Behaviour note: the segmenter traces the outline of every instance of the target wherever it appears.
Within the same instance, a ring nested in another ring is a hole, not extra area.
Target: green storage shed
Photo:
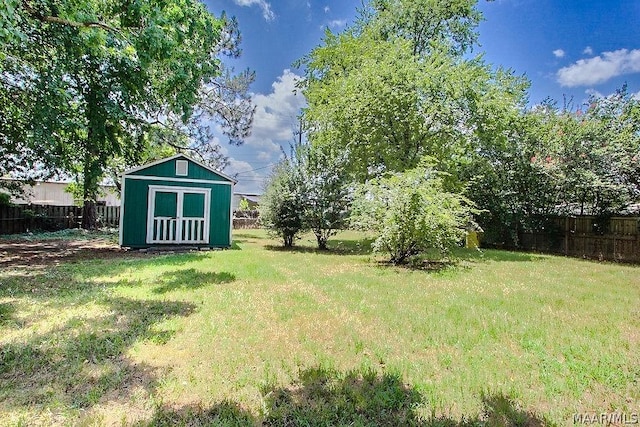
[[[145,248],[163,245],[183,245],[203,247],[230,247],[232,240],[232,197],[235,180],[205,165],[182,154],[181,154],[126,171],[122,176],[122,198],[119,240],[121,246],[135,248]]]

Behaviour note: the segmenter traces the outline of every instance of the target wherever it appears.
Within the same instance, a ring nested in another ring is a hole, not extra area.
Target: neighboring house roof
[[[181,159],[189,161],[210,172],[221,177],[226,180],[233,182],[234,184],[237,183],[237,180],[203,163],[193,159],[181,153],[168,158],[161,159],[138,167],[133,168],[123,172],[123,175],[130,175],[135,174],[144,170],[149,169],[162,164],[176,160]]]

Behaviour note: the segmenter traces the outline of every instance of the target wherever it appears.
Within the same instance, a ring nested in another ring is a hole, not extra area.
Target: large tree
[[[536,154],[536,163],[542,165],[556,177],[561,193],[562,208],[570,208],[574,212],[603,216],[619,213],[631,203],[637,202],[640,194],[640,102],[629,94],[625,85],[610,96],[600,97],[592,96],[584,107],[575,111],[559,110],[550,104],[537,114],[544,114],[544,126],[540,135],[542,149]]]
[[[512,116],[506,132],[502,133],[503,143],[484,148],[463,173],[469,180],[468,195],[484,210],[478,219],[485,232],[486,242],[518,246],[521,233],[529,231],[553,232],[553,222],[548,219],[555,215],[592,215],[605,217],[621,213],[640,197],[640,102],[632,97],[624,87],[607,97],[591,97],[587,104],[580,109],[558,108],[556,101],[548,100],[520,114]]]
[[[215,17],[197,0],[158,0],[104,2],[97,0],[33,1],[2,0],[6,10],[0,17],[0,56],[2,60],[0,98],[8,100],[0,109],[13,115],[0,127],[0,143],[3,151],[17,151],[12,163],[24,162],[19,153],[35,153],[49,170],[59,170],[75,175],[82,182],[84,205],[82,227],[95,228],[95,201],[99,184],[109,163],[118,158],[127,163],[136,163],[151,141],[150,128],[159,125],[174,133],[197,128],[192,117],[212,113],[221,120],[232,142],[239,143],[247,133],[253,111],[245,97],[233,95],[234,79],[223,71],[220,55],[225,54],[236,55],[238,38],[236,22],[224,16]],[[179,139],[171,138],[177,148],[192,148],[193,137],[181,145]]]
[[[451,53],[458,55],[468,51],[477,43],[478,34],[476,28],[482,19],[482,15],[476,8],[477,0],[373,0],[363,8],[358,25],[364,27],[373,26],[382,38],[391,39],[399,36],[410,41],[412,54],[424,56],[430,52],[434,44],[445,45]]]
[[[506,123],[502,118],[523,106],[527,82],[506,70],[494,70],[484,62],[481,56],[469,59],[463,55],[476,40],[475,27],[481,17],[472,0],[452,0],[444,10],[436,2],[425,0],[415,1],[373,1],[363,13],[358,24],[337,35],[327,31],[323,44],[315,49],[301,61],[307,73],[302,84],[309,104],[304,114],[310,130],[310,139],[314,145],[332,145],[348,150],[350,157],[350,168],[361,181],[388,171],[401,171],[416,167],[424,156],[431,156],[440,161],[439,168],[450,173],[449,184],[457,184],[457,171],[481,146],[494,143]]]

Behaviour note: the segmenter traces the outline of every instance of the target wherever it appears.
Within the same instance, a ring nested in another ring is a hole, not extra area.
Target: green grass
[[[411,270],[379,264],[360,234],[343,233],[330,242],[331,251],[316,251],[312,236],[305,236],[294,250],[283,250],[261,231],[237,231],[233,250],[68,262],[39,269],[11,268],[0,271],[0,421],[11,424],[146,425],[405,425],[569,425],[577,412],[637,411],[640,406],[640,270],[633,266],[594,262],[543,255],[497,251],[458,251],[459,263],[437,271]]]

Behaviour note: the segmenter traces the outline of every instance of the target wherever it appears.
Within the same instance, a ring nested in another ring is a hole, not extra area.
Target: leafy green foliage
[[[522,105],[527,82],[505,70],[494,71],[480,58],[466,59],[459,54],[473,41],[474,24],[479,17],[473,2],[459,0],[451,8],[452,16],[437,14],[427,15],[411,2],[375,2],[356,27],[337,35],[327,32],[324,42],[301,61],[306,67],[306,78],[302,84],[309,105],[304,114],[310,130],[309,138],[315,146],[329,146],[348,152],[348,168],[360,182],[388,171],[403,171],[417,166],[423,157],[430,156],[438,159],[441,169],[449,173],[448,181],[459,190],[458,167],[469,162],[469,157],[502,129],[502,118]],[[427,41],[422,38],[439,29],[443,32]],[[458,34],[463,41],[454,42]],[[412,23],[421,23],[415,29]],[[421,5],[433,2],[421,1]]]
[[[566,111],[552,116],[548,121],[546,140],[546,150],[536,157],[536,163],[546,163],[545,167],[554,173],[563,196],[561,201],[565,207],[579,207],[580,212],[587,212],[593,215],[609,215],[619,212],[629,204],[637,201],[640,196],[640,123],[638,119],[640,110],[640,101],[632,97],[624,87],[607,98],[591,97],[585,111],[578,111],[572,114]]]
[[[304,216],[305,204],[305,185],[303,177],[294,161],[287,157],[275,167],[267,185],[259,206],[261,224],[274,235],[283,239],[284,247],[292,247],[297,235],[305,230]]]
[[[453,54],[462,54],[474,46],[477,42],[478,35],[475,29],[482,19],[482,15],[476,8],[477,0],[454,0],[450,1],[432,0],[373,0],[363,14],[362,21],[367,24],[374,26],[382,37],[392,38],[397,35],[411,41],[412,52],[417,55],[423,55],[428,54],[434,43],[445,44]]]
[[[246,211],[250,209],[249,203],[247,199],[243,198],[242,198],[239,203],[239,210],[242,211]]]
[[[513,116],[507,126],[508,131],[502,133],[503,141],[491,147],[486,147],[460,172],[470,182],[466,190],[469,196],[481,210],[477,215],[477,220],[485,232],[483,240],[488,243],[505,243],[511,246],[518,246],[520,232],[525,231],[543,231],[550,227],[546,217],[556,213],[559,200],[559,195],[556,182],[545,166],[537,162],[532,162],[539,150],[539,140],[537,136],[541,126],[540,117],[534,114],[518,115]]]
[[[317,147],[307,146],[298,147],[301,158],[300,167],[306,189],[304,198],[305,202],[304,219],[305,226],[312,231],[316,237],[319,249],[327,249],[327,243],[328,239],[346,226],[352,200],[351,183],[345,169],[345,155]]]
[[[330,237],[346,226],[351,202],[351,182],[344,168],[344,155],[321,148],[307,145],[299,145],[292,148],[292,153],[279,164],[267,186],[267,190],[261,201],[260,208],[260,217],[263,225],[283,239],[286,247],[291,246],[297,234],[305,230],[311,230],[316,237],[319,249],[327,249],[327,242]]]
[[[548,219],[552,215],[585,214],[606,217],[623,211],[626,206],[637,201],[640,194],[640,137],[638,119],[639,103],[622,88],[615,94],[606,98],[592,97],[586,109],[574,111],[560,110],[550,101],[527,112],[512,116],[501,135],[504,142],[488,146],[478,154],[463,173],[470,180],[469,195],[483,211],[478,219],[485,232],[485,241],[492,243],[504,243],[510,246],[518,246],[520,233],[529,231],[554,232]]]
[[[373,179],[361,186],[354,204],[352,222],[358,229],[374,232],[376,236],[373,246],[374,251],[388,254],[392,263],[403,263],[411,256],[424,253],[433,249],[443,255],[458,244],[465,235],[465,228],[473,211],[468,200],[458,194],[444,191],[443,176],[426,163],[416,168],[404,172]]]
[[[11,200],[10,194],[4,192],[0,192],[0,206],[10,206],[11,204],[10,200]]]
[[[99,182],[113,162],[125,165],[138,164],[148,146],[169,141],[179,150],[193,149],[217,161],[222,158],[218,148],[209,148],[210,136],[204,128],[198,126],[198,119],[208,118],[219,121],[232,142],[238,144],[248,132],[254,110],[242,89],[252,81],[254,75],[247,71],[236,78],[222,68],[220,55],[239,55],[237,23],[223,15],[219,18],[208,12],[204,4],[196,0],[174,0],[159,2],[154,0],[105,2],[94,0],[69,1],[15,2],[5,0],[8,20],[1,26],[0,110],[0,154],[8,154],[0,164],[0,173],[16,170],[16,165],[27,171],[37,159],[49,170],[59,170],[77,177],[83,185],[83,227],[95,228],[94,203]],[[161,127],[173,137],[163,141],[155,138],[159,134],[149,132],[153,127]]]

